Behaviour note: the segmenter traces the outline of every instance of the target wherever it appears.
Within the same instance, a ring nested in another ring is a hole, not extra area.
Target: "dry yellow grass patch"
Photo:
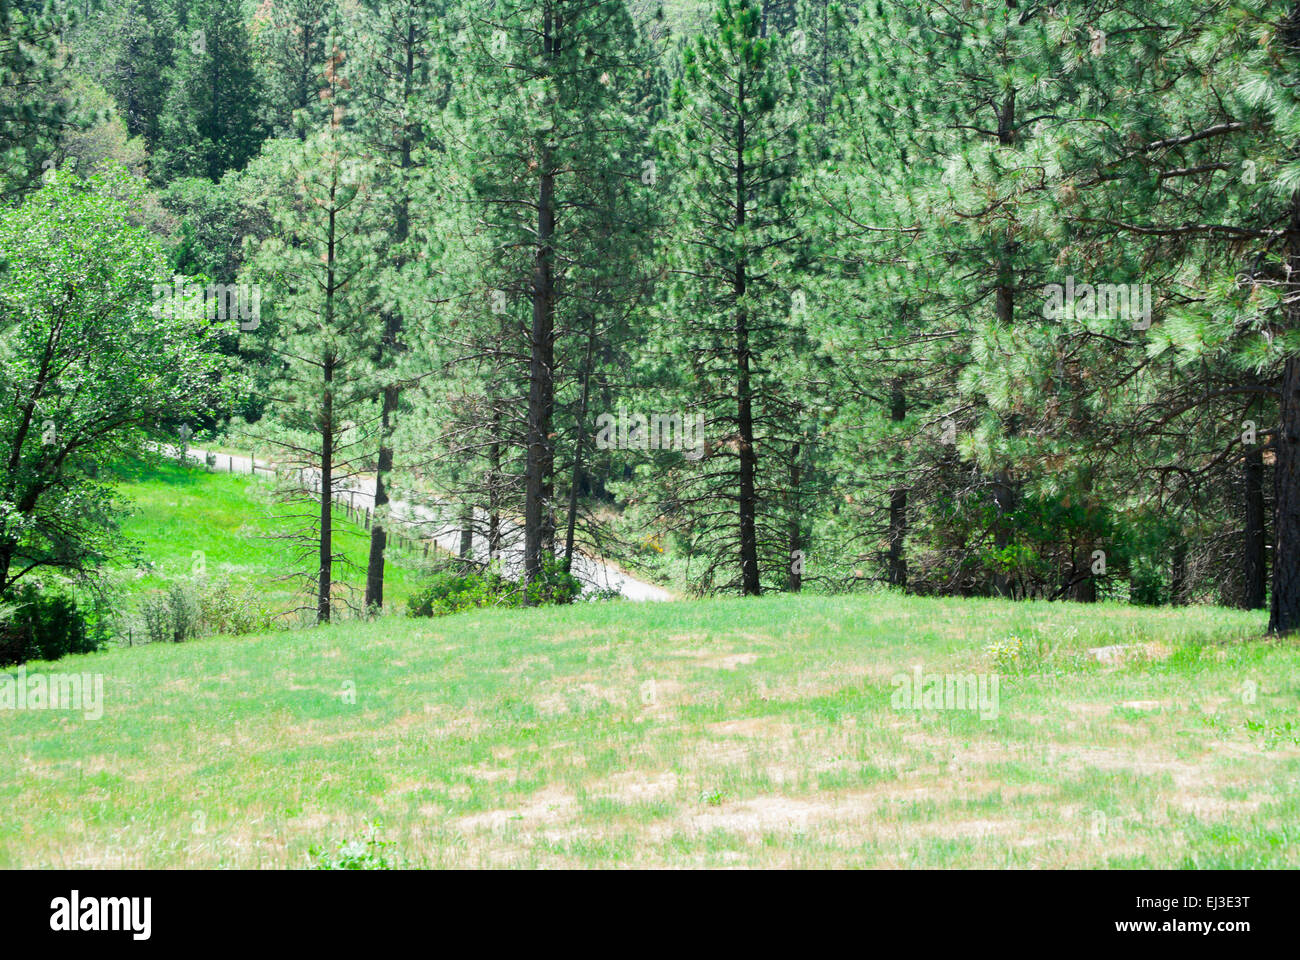
[[[527,802],[517,807],[500,809],[458,817],[448,823],[451,828],[466,833],[485,830],[496,831],[509,827],[525,831],[533,831],[543,826],[555,825],[569,820],[578,807],[576,801],[571,793],[559,787],[548,786],[533,794]]]

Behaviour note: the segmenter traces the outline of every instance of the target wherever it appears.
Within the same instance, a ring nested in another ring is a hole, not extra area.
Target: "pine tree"
[[[224,0],[192,0],[185,12],[176,62],[170,77],[170,96],[163,124],[160,152],[166,176],[204,176],[215,182],[229,169],[241,169],[256,153],[265,135],[261,109],[262,94],[252,59],[252,45],[238,5]]]
[[[885,430],[907,444],[880,457],[857,457],[869,486],[866,537],[882,545],[880,561],[890,582],[902,581],[904,541],[912,531],[931,548],[918,588],[988,591],[1016,595],[1047,588],[1053,567],[1068,582],[1090,534],[1082,528],[1069,535],[1031,519],[1040,495],[1040,466],[1017,388],[1023,373],[1010,366],[997,381],[980,359],[1005,353],[1020,363],[1033,356],[1036,314],[1060,244],[1048,213],[1057,176],[1046,126],[1073,123],[1079,88],[1076,38],[1088,33],[1074,26],[1068,36],[1056,33],[1049,11],[990,3],[963,5],[883,3],[865,22],[856,101],[840,131],[820,189],[841,225],[843,275],[836,294],[865,325],[832,325],[825,334],[859,358],[853,402],[843,405],[847,439]]]
[[[437,147],[428,143],[422,113],[432,107],[440,79],[435,64],[435,22],[445,5],[441,0],[376,0],[350,23],[352,54],[345,70],[349,78],[348,109],[363,147],[374,160],[374,171],[389,205],[390,234],[379,253],[386,266],[377,281],[381,291],[383,332],[375,359],[381,382],[379,436],[375,475],[375,515],[371,525],[365,601],[367,607],[383,607],[388,493],[394,466],[394,436],[403,388],[430,374],[430,357],[412,355],[406,347],[414,312],[422,316],[429,311],[430,246],[439,240],[435,225],[442,215],[436,203],[427,204],[414,238],[412,234],[412,208],[417,190],[437,190],[427,179],[429,156]]]
[[[832,119],[833,105],[837,96],[846,90],[848,78],[854,73],[853,12],[835,0],[800,0],[796,15],[797,29],[792,33],[789,46],[790,58],[798,66],[802,89],[807,91],[809,133],[814,136],[827,136]]]
[[[749,596],[761,593],[764,572],[787,569],[789,517],[783,517],[781,490],[789,481],[779,464],[790,461],[797,428],[797,390],[785,380],[782,365],[795,355],[799,311],[792,308],[794,288],[785,267],[800,230],[792,188],[799,160],[788,78],[779,72],[773,40],[763,38],[759,6],[749,0],[720,0],[714,12],[714,29],[686,51],[684,75],[673,94],[679,117],[669,136],[680,170],[673,251],[679,284],[667,306],[671,317],[691,317],[689,327],[681,334],[692,380],[691,392],[707,416],[712,452],[684,482],[680,501],[694,518],[694,533],[706,540],[711,558],[706,580],[722,562],[735,562],[736,579],[723,582]]]
[[[1147,371],[1160,362],[1167,373],[1147,386],[1145,403],[1133,411],[1131,432],[1150,439],[1147,456],[1161,484],[1174,477],[1204,539],[1228,524],[1243,523],[1220,563],[1249,572],[1241,594],[1257,604],[1262,594],[1266,506],[1262,473],[1266,451],[1274,460],[1274,536],[1270,629],[1284,634],[1300,628],[1300,433],[1300,355],[1294,277],[1300,262],[1300,183],[1294,74],[1300,50],[1300,7],[1282,0],[1226,11],[1203,4],[1167,3],[1159,8],[1168,27],[1128,56],[1159,54],[1155,68],[1125,86],[1126,100],[1115,108],[1123,123],[1098,130],[1063,152],[1063,163],[1077,168],[1078,202],[1068,218],[1080,233],[1147,250],[1169,304],[1128,369]],[[1170,560],[1173,570],[1187,569],[1185,545]],[[1221,497],[1230,489],[1238,503],[1226,513]]]
[[[608,282],[620,269],[608,256],[620,246],[600,233],[612,226],[636,229],[608,207],[627,198],[627,189],[612,189],[614,183],[632,184],[641,176],[629,99],[642,94],[634,26],[621,0],[500,0],[482,14],[471,11],[455,58],[464,72],[452,104],[457,123],[446,133],[450,150],[462,159],[479,230],[489,248],[484,259],[459,281],[462,302],[474,301],[476,310],[500,306],[483,325],[490,343],[501,330],[511,341],[497,358],[515,368],[517,389],[494,377],[528,414],[517,432],[501,422],[502,433],[486,446],[494,460],[508,447],[522,441],[523,573],[530,582],[541,573],[546,555],[554,553],[557,525],[556,475],[564,464],[556,449],[574,435],[559,421],[558,393],[579,379],[572,347],[582,342],[572,332],[587,329],[602,297],[617,302],[625,298]],[[482,409],[502,410],[495,402]]]
[[[296,132],[303,136],[322,120],[320,93],[325,84],[326,44],[334,24],[335,0],[262,0],[255,15],[253,37],[258,56],[261,88],[268,121],[267,125],[273,136],[283,136]]]
[[[0,0],[0,197],[8,198],[34,188],[42,172],[42,162],[60,132],[69,122],[66,102],[56,94],[58,79],[55,65],[60,54],[59,37],[66,26],[67,12],[39,0]]]
[[[275,305],[278,343],[272,348],[281,366],[271,387],[265,425],[258,425],[267,441],[280,451],[277,461],[297,469],[299,481],[290,497],[315,503],[316,515],[294,535],[309,545],[317,560],[308,578],[315,596],[314,616],[317,623],[331,620],[335,593],[334,567],[340,558],[334,538],[333,500],[349,481],[363,474],[374,446],[377,416],[375,356],[382,330],[373,323],[376,235],[372,170],[358,158],[357,144],[337,120],[291,152],[285,175],[285,196],[274,212],[278,232],[259,246],[249,275],[268,285]]]
[[[131,136],[143,137],[151,150],[158,146],[162,133],[163,116],[168,97],[168,70],[176,43],[174,23],[160,0],[125,0],[112,27],[113,49],[109,89],[114,96]]]

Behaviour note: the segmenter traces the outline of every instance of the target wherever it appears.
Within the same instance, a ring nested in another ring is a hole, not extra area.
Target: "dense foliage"
[[[13,589],[0,603],[0,666],[24,663],[31,660],[53,661],[69,654],[91,653],[99,648],[104,639],[97,625],[91,623],[72,597],[56,592],[44,591],[34,583],[27,583]]]
[[[421,590],[407,601],[407,612],[412,616],[425,617],[440,616],[481,607],[514,607],[526,605],[565,604],[575,602],[582,590],[582,584],[574,577],[551,555],[546,555],[539,573],[525,582],[510,580],[493,567],[480,571],[444,570],[433,575]]]
[[[98,4],[0,2],[0,315],[8,340],[0,430],[0,588],[37,566],[87,573],[110,552],[113,505],[94,481],[94,465],[166,427],[212,425],[277,446],[299,480],[283,492],[316,617],[381,607],[390,497],[421,497],[434,527],[460,529],[463,575],[432,584],[421,613],[491,593],[488,563],[517,559],[534,602],[581,551],[631,555],[647,541],[691,591],[845,590],[876,582],[918,593],[1271,606],[1274,630],[1300,629],[1300,69],[1300,5],[1291,0],[1075,0],[1050,6],[991,0],[724,0],[657,4],[606,0],[109,0]],[[255,287],[262,311],[252,324],[149,318],[149,290],[170,272],[186,281]],[[358,475],[378,479],[365,590],[353,601],[332,538],[334,497]],[[44,368],[43,339],[67,328],[80,346]],[[48,421],[67,442],[46,444],[32,425]]]

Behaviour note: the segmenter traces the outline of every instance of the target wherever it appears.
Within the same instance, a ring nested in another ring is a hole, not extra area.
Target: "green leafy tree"
[[[4,329],[0,369],[0,445],[0,594],[29,573],[43,569],[85,576],[121,545],[114,534],[116,506],[110,487],[97,475],[100,467],[161,438],[164,424],[192,419],[222,398],[211,329],[203,318],[167,317],[159,308],[158,289],[168,278],[166,259],[156,240],[136,224],[132,205],[113,196],[136,191],[131,178],[105,172],[80,182],[56,173],[21,205],[0,212],[0,245],[5,261],[0,277],[0,329]]]

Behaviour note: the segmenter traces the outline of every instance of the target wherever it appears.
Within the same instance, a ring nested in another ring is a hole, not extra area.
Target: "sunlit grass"
[[[781,597],[639,605],[619,602],[534,611],[473,612],[431,621],[392,618],[240,639],[223,638],[69,658],[45,669],[103,673],[107,705],[98,722],[65,712],[0,712],[0,755],[11,774],[0,787],[0,866],[309,866],[312,849],[365,834],[367,821],[380,820],[396,860],[419,866],[723,866],[1300,867],[1300,746],[1295,735],[1300,689],[1300,656],[1294,643],[1263,640],[1260,615],[1219,609],[1145,610],[1127,607],[879,597]],[[996,719],[967,710],[895,710],[891,678],[920,664],[929,673],[990,673],[989,643],[1015,634],[1028,652],[1002,672]],[[1113,644],[1140,644],[1117,664],[1100,664],[1087,650]]]
[[[123,533],[138,547],[141,565],[121,565],[113,572],[117,596],[133,602],[144,594],[164,588],[169,580],[225,576],[234,584],[249,586],[277,614],[314,602],[305,593],[300,575],[314,567],[316,560],[313,546],[284,538],[287,533],[304,526],[312,505],[277,503],[270,479],[212,472],[167,462],[149,465],[134,463],[117,468],[119,492],[131,506],[122,524]],[[336,549],[346,557],[335,569],[342,597],[345,585],[362,588],[368,555],[368,532],[339,509],[335,523]],[[385,607],[398,612],[420,581],[419,557],[411,552],[389,550],[385,570]]]

